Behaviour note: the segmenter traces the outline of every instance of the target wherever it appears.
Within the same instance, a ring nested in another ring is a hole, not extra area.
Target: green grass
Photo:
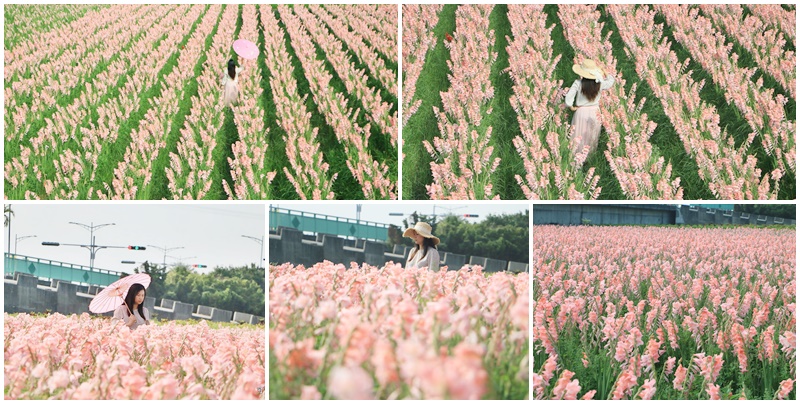
[[[489,16],[489,29],[495,32],[495,50],[498,56],[491,70],[490,79],[494,88],[495,97],[492,101],[492,113],[488,120],[492,130],[492,137],[490,143],[494,148],[493,157],[501,157],[501,163],[497,170],[492,176],[493,192],[500,195],[504,199],[524,199],[524,195],[514,176],[519,175],[524,176],[525,172],[522,160],[513,143],[513,139],[522,136],[516,114],[509,100],[513,94],[513,81],[509,73],[505,71],[509,66],[509,57],[507,51],[508,37],[512,37],[511,26],[507,16],[508,10],[507,5],[496,5]]]
[[[428,199],[425,184],[430,184],[432,180],[430,165],[431,158],[422,144],[424,140],[430,141],[439,134],[437,119],[433,111],[433,107],[442,108],[440,92],[447,91],[450,85],[448,77],[449,68],[446,64],[450,57],[449,51],[444,44],[444,36],[455,31],[455,17],[456,5],[445,5],[439,15],[438,23],[434,29],[436,44],[428,53],[421,73],[416,84],[415,98],[423,100],[419,108],[402,129],[404,153],[403,168],[403,199]]]

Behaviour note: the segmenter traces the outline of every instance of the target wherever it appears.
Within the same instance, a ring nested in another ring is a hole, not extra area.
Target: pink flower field
[[[397,5],[315,5],[291,7],[266,4],[120,5],[103,6],[11,5],[5,8],[5,25],[10,35],[4,50],[4,174],[6,199],[391,199],[397,198],[398,77]],[[236,76],[238,98],[230,108],[222,103],[223,80],[230,58],[242,69]],[[254,60],[237,56],[231,45],[237,39],[250,40],[260,52]]]
[[[111,399],[262,399],[265,379],[263,330],[250,328],[211,328],[204,320],[197,325],[179,325],[172,323],[139,327],[133,331],[106,318],[91,318],[88,314],[67,316],[59,314],[37,317],[26,314],[4,315],[4,384],[5,399]]]
[[[640,4],[588,5],[575,4],[403,5],[403,109],[404,194],[414,199],[613,199],[658,200],[673,199],[796,199],[796,73],[795,4],[746,5]],[[597,151],[571,143],[573,112],[564,104],[567,90],[579,76],[571,68],[590,58],[616,79],[613,86],[600,94],[598,120],[602,126]]]
[[[533,398],[662,399],[796,399],[796,237],[794,229],[730,228],[580,227],[535,226],[534,230],[533,289]]]
[[[269,279],[270,289],[270,399],[316,399],[323,398],[346,399],[523,399],[528,395],[529,293],[529,278],[527,274],[483,273],[481,267],[465,267],[457,271],[430,272],[418,269],[406,269],[391,263],[383,267],[351,264],[350,268],[325,261],[308,268],[287,264],[270,267]]]

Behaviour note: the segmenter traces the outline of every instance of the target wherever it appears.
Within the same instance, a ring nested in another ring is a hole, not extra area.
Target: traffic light
[[[45,246],[60,246],[60,243],[56,242],[42,242],[42,245]]]
[[[195,264],[191,266],[194,268],[207,268],[207,265],[199,264]]]
[[[463,216],[467,218],[476,218],[480,216],[477,214],[464,214]]]
[[[137,250],[142,251],[140,250],[145,250],[147,249],[143,246],[128,246],[128,249],[131,250]]]

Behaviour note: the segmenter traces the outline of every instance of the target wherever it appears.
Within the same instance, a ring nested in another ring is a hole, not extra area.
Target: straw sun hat
[[[411,237],[415,233],[419,234],[426,238],[433,239],[434,246],[439,244],[440,242],[439,238],[436,237],[431,234],[432,227],[428,223],[422,222],[417,222],[413,228],[409,228],[404,231],[403,236],[406,237]]]
[[[594,60],[586,59],[580,64],[574,64],[572,68],[575,73],[584,78],[591,79],[598,81],[603,78],[603,73],[601,69]]]

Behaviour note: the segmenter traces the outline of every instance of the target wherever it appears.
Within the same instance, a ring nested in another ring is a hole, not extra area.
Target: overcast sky
[[[435,210],[435,215],[444,215],[450,213],[460,216],[467,214],[478,214],[478,218],[468,218],[468,222],[475,223],[485,220],[489,214],[510,214],[523,212],[531,206],[523,202],[510,203],[499,201],[491,203],[478,203],[470,201],[433,203],[429,202],[377,201],[362,204],[361,220],[369,221],[403,227],[403,220],[415,211],[419,214],[433,215]],[[271,206],[308,212],[355,219],[357,216],[355,203],[328,202],[324,203],[302,202],[287,202],[283,203],[272,203]],[[403,216],[393,216],[388,213],[399,213]]]
[[[210,272],[215,266],[245,266],[259,261],[261,254],[259,242],[241,236],[246,235],[261,239],[265,232],[265,204],[161,204],[122,204],[105,202],[88,204],[35,204],[11,203],[14,214],[11,223],[11,251],[14,252],[16,237],[34,235],[38,236],[16,241],[17,254],[89,266],[89,249],[72,246],[41,246],[43,241],[77,244],[89,244],[90,231],[68,222],[98,225],[108,223],[116,223],[93,231],[97,245],[119,246],[138,245],[146,246],[145,252],[125,249],[102,249],[97,252],[94,267],[130,273],[138,265],[122,264],[122,260],[159,263],[164,262],[164,251],[148,246],[153,245],[168,249],[167,265],[180,261],[186,264],[201,264],[209,266],[199,272]],[[3,250],[8,252],[8,228],[3,229]]]

